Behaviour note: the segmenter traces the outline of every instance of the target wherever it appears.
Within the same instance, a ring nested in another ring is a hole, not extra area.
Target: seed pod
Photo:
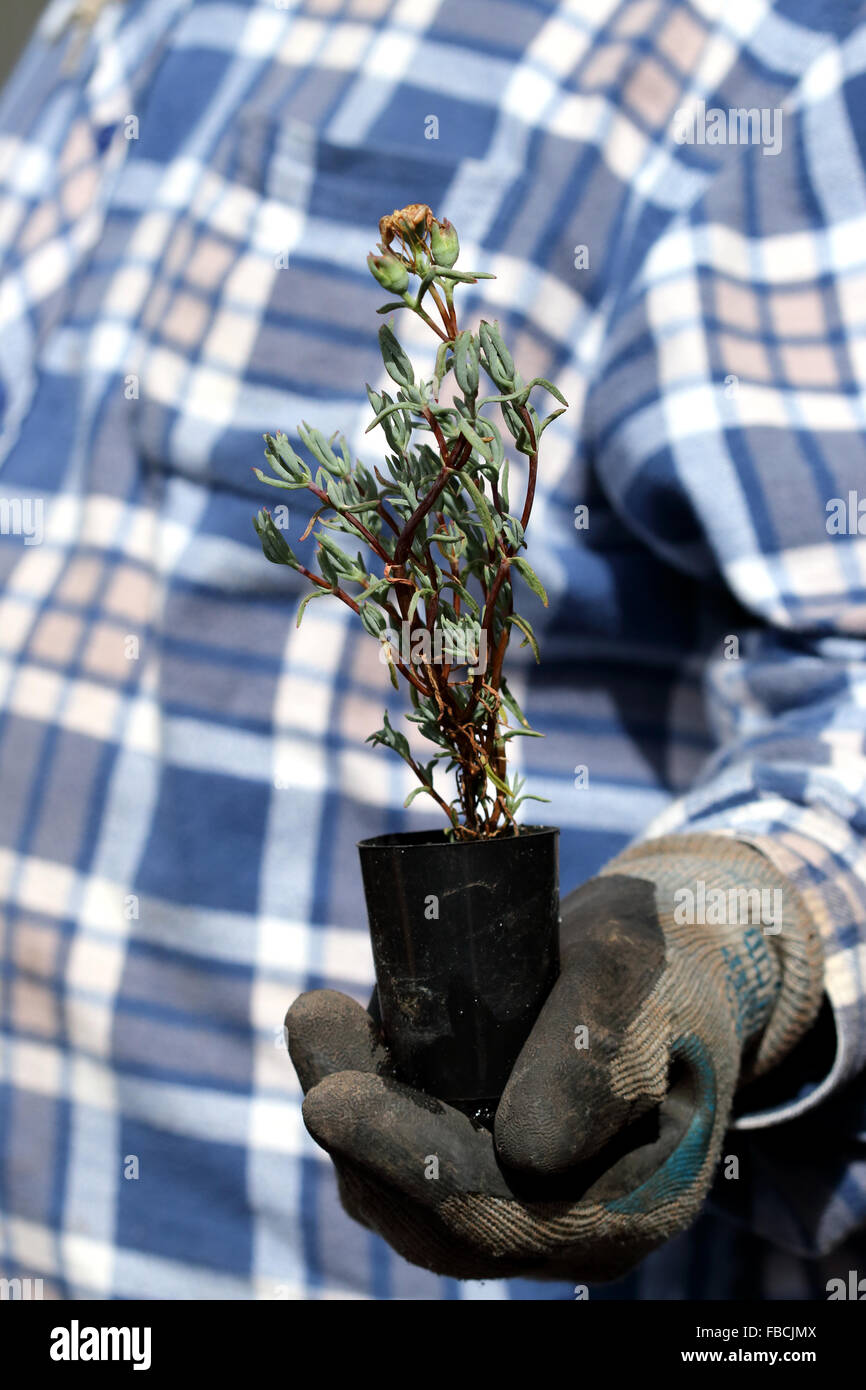
[[[431,222],[430,239],[433,256],[435,263],[446,268],[451,268],[457,260],[459,255],[459,241],[456,231],[448,219],[438,220],[433,218]]]
[[[368,267],[375,278],[385,289],[392,293],[402,294],[407,290],[409,283],[409,272],[398,258],[389,252],[377,256],[371,252],[367,258]]]

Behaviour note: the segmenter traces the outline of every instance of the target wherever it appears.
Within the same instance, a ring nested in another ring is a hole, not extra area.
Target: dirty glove
[[[562,903],[561,973],[512,1072],[496,1114],[493,1135],[459,1112],[395,1079],[377,1025],[367,1012],[345,995],[325,989],[301,995],[286,1015],[289,1049],[306,1096],[302,1113],[310,1133],[334,1159],[343,1207],[410,1261],[442,1274],[465,1278],[537,1277],[600,1280],[618,1277],[695,1219],[711,1183],[738,1082],[763,1074],[789,1052],[817,1016],[822,993],[822,952],[817,934],[797,891],[757,849],[723,835],[696,834],[645,842],[625,852]]]

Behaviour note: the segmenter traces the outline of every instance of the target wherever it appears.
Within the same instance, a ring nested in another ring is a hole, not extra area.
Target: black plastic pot
[[[520,835],[488,840],[449,842],[442,831],[383,835],[358,844],[376,972],[379,1012],[383,1030],[400,1078],[489,1125],[511,1070],[559,971],[558,828],[521,826]]]

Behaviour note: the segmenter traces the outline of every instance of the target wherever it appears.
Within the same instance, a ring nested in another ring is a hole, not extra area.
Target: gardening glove
[[[462,1278],[536,1277],[599,1280],[617,1278],[695,1218],[711,1184],[737,1085],[771,1069],[812,1025],[821,1003],[823,968],[819,936],[796,889],[756,848],[722,835],[671,836],[633,846],[565,900],[562,905],[561,972],[513,1069],[495,1116],[494,1134],[438,1100],[396,1080],[376,1021],[349,997],[327,989],[301,995],[286,1015],[289,1051],[306,1096],[302,1113],[310,1133],[335,1161],[342,1203],[350,1215],[385,1238],[405,1259],[439,1273]],[[743,912],[742,889],[764,890],[763,911]],[[714,906],[721,900],[738,922],[715,925]],[[693,919],[708,904],[705,922]]]

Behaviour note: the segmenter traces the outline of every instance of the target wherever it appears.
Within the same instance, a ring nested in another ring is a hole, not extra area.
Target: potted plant
[[[408,308],[440,339],[432,380],[419,379],[389,323],[380,327],[379,342],[392,391],[366,390],[388,450],[383,463],[369,467],[352,457],[344,436],[327,438],[304,422],[297,431],[317,471],[294,450],[285,433],[264,435],[270,474],[254,469],[261,481],[279,489],[306,489],[317,503],[302,540],[315,528],[317,572],[300,562],[266,508],[254,519],[266,558],[298,570],[313,586],[300,605],[298,624],[309,601],[331,595],[352,609],[379,648],[395,689],[405,680],[413,707],[407,716],[433,748],[429,762],[418,757],[387,716],[368,742],[390,748],[406,761],[418,783],[404,804],[423,794],[435,802],[446,818],[444,829],[377,836],[358,845],[376,973],[379,1017],[399,1077],[489,1124],[514,1061],[558,973],[558,829],[518,823],[518,809],[528,798],[520,778],[507,772],[508,743],[517,736],[534,736],[506,680],[502,665],[515,628],[539,659],[532,625],[514,609],[516,579],[547,605],[543,586],[522,552],[533,503],[541,435],[567,404],[550,381],[522,381],[496,323],[481,321],[477,332],[459,328],[454,303],[455,287],[493,276],[455,270],[460,247],[454,227],[417,203],[381,219],[379,249],[367,258],[373,277],[396,298],[378,311]],[[526,484],[518,509],[511,511],[506,437],[526,459]],[[537,387],[552,393],[561,406],[541,420],[529,398]],[[450,796],[441,775],[453,774]]]

